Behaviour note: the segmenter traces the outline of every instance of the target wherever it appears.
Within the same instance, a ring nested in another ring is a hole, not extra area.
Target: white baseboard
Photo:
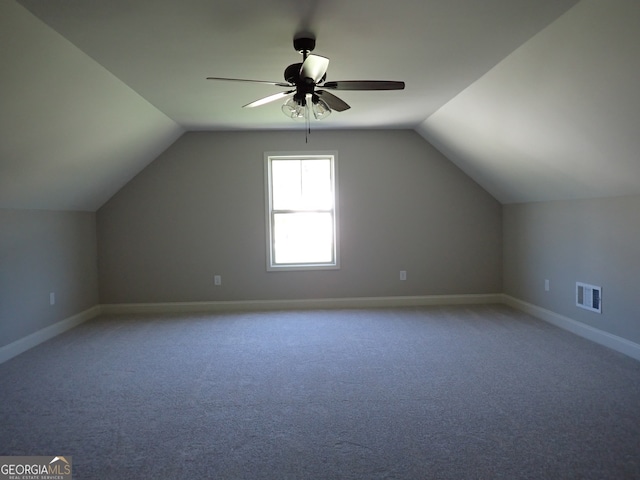
[[[313,299],[229,301],[154,303],[136,304],[102,304],[102,313],[110,314],[162,313],[240,311],[307,309],[365,308],[376,308],[412,306],[501,303],[501,294],[469,294],[464,295],[408,296],[382,297],[364,297]]]
[[[29,335],[13,342],[0,348],[0,363],[4,362],[72,328],[99,315],[102,311],[101,306],[97,305],[78,314],[74,315]]]
[[[501,302],[507,305],[536,317],[540,319],[592,341],[612,349],[629,356],[640,361],[640,345],[631,341],[598,329],[543,308],[523,301],[503,293]]]
[[[490,304],[499,303],[507,305],[580,336],[625,354],[640,361],[640,345],[625,339],[592,327],[538,306],[523,301],[505,294],[468,294],[458,295],[336,298],[322,299],[278,300],[187,302],[132,304],[110,304],[98,305],[0,348],[0,364],[76,326],[101,314],[174,313],[271,310],[311,309],[364,308],[453,305]]]
[[[102,306],[103,313],[125,314],[138,313],[214,312],[227,311],[244,311],[306,309],[368,308],[376,308],[408,306],[471,304],[500,303],[500,294],[479,294],[475,295],[408,296],[388,297],[359,297],[314,299],[275,300],[224,301],[134,304],[115,304]]]
[[[384,297],[341,298],[323,299],[232,301],[154,303],[136,304],[110,304],[98,305],[47,327],[0,348],[0,364],[76,326],[101,314],[175,313],[238,311],[247,310],[251,311],[266,310],[358,308],[377,308],[405,306],[472,304],[500,303],[501,294],[470,294],[463,295]]]

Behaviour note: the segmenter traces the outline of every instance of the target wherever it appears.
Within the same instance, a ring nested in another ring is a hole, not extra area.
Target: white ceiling
[[[186,130],[285,129],[301,127],[281,114],[278,102],[250,110],[240,106],[281,89],[266,85],[206,81],[207,75],[281,81],[284,67],[301,60],[291,43],[296,31],[309,30],[317,35],[316,53],[331,58],[327,80],[374,79],[406,81],[406,90],[387,92],[335,92],[353,107],[314,124],[314,128],[414,128],[502,202],[640,193],[637,129],[639,99],[634,88],[638,78],[640,4],[635,0],[441,0],[306,0],[95,0],[0,0],[0,61],[4,72],[0,81],[0,207],[95,210]],[[587,181],[575,172],[579,158],[605,177],[603,182]]]

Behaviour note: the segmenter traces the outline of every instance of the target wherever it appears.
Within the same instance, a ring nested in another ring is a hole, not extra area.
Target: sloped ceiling
[[[331,58],[328,80],[357,79],[405,80],[407,89],[395,92],[338,92],[353,108],[313,124],[311,128],[414,128],[502,202],[639,193],[637,115],[639,102],[636,90],[640,38],[637,30],[639,4],[634,0],[456,0],[348,0],[246,0],[97,0],[0,0],[0,59],[5,73],[0,78],[0,208],[37,208],[95,210],[186,130],[275,129],[303,128],[283,116],[277,103],[254,109],[241,109],[241,105],[279,90],[272,86],[205,81],[207,75],[281,81],[284,67],[301,60],[290,44],[295,33],[310,29],[318,38],[316,53]]]
[[[0,0],[0,63],[2,70],[0,77],[0,208],[17,208],[94,211],[182,134],[182,128],[125,84],[13,1]]]
[[[417,130],[500,201],[506,203],[640,194],[640,3],[636,0],[584,0],[518,49],[422,123]]]

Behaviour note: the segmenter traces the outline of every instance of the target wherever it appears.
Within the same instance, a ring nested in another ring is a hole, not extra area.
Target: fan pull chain
[[[310,110],[308,102],[307,103],[305,109],[305,143],[309,144],[308,143],[308,137],[310,133]]]

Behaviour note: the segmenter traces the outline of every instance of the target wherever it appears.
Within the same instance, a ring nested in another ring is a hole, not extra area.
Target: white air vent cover
[[[576,284],[576,304],[577,306],[594,312],[601,313],[602,289],[601,287],[578,282]]]

